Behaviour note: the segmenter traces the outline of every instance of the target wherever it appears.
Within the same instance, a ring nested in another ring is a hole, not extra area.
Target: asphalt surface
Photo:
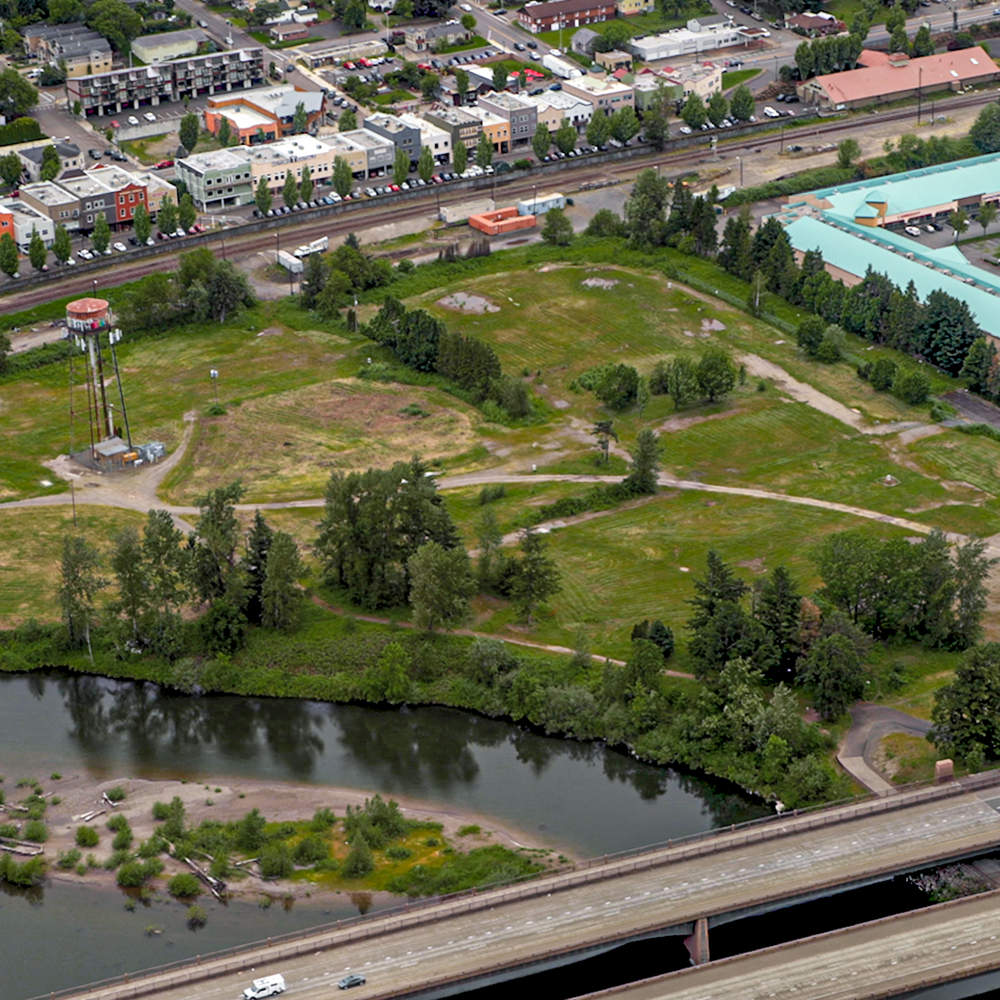
[[[959,980],[1000,967],[1000,891],[977,896],[775,947],[634,984],[577,998],[583,1000],[626,998],[633,1000],[719,1000],[726,997],[742,1000],[770,1000],[793,997],[797,1000],[857,1000],[901,996],[924,986]]]
[[[143,994],[167,1000],[232,1000],[252,977],[282,972],[297,1000],[328,998],[333,984],[348,972],[364,972],[369,982],[350,994],[359,999],[400,994],[412,988],[462,978],[690,922],[696,918],[740,910],[901,869],[920,866],[994,845],[1000,834],[1000,814],[986,801],[998,793],[996,784],[979,793],[963,792],[930,802],[914,803],[936,790],[902,795],[887,802],[838,808],[819,814],[778,819],[751,831],[724,832],[704,842],[649,853],[641,863],[652,865],[636,871],[636,861],[629,857],[587,870],[552,876],[524,887],[513,887],[466,900],[444,901],[436,909],[362,922],[364,940],[346,940],[359,929],[326,932],[288,945],[262,946],[251,956],[218,960],[213,967],[226,970],[215,978],[193,982],[191,968],[154,977],[155,990]],[[112,1000],[130,995],[130,985],[72,993],[75,1000]],[[602,872],[614,877],[580,883]],[[740,990],[713,996],[745,996]],[[210,972],[214,963],[206,960],[200,964]],[[859,809],[879,810],[859,816]]]

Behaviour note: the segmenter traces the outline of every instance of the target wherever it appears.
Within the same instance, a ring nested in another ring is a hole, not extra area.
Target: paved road
[[[727,832],[689,846],[656,850],[641,860],[629,857],[598,867],[553,876],[524,887],[516,887],[440,904],[441,919],[428,923],[429,910],[409,917],[375,918],[360,925],[370,936],[363,940],[345,940],[346,930],[301,939],[296,946],[261,947],[253,958],[253,976],[282,971],[297,1000],[329,1000],[332,984],[348,971],[364,971],[370,983],[350,994],[357,1000],[400,993],[410,988],[465,977],[493,968],[511,966],[656,929],[682,925],[703,916],[734,911],[985,848],[1000,839],[1000,814],[985,801],[1000,792],[996,783],[979,793],[964,791],[931,802],[918,800],[941,792],[940,788],[807,816],[779,818],[749,831]],[[190,971],[155,976],[156,989],[147,995],[166,1000],[232,1000],[250,977],[249,959],[226,959],[215,966],[232,971],[193,984]],[[74,993],[74,1000],[115,1000],[132,995],[128,986]],[[719,996],[745,996],[739,990]],[[614,876],[591,882],[598,874]],[[860,810],[877,810],[861,817]]]
[[[892,733],[904,733],[924,738],[932,726],[929,722],[898,710],[861,701],[851,708],[852,726],[845,736],[837,755],[838,762],[862,784],[875,794],[884,795],[897,791],[896,787],[882,777],[875,769],[875,754],[882,739]]]
[[[921,987],[962,979],[1000,968],[1000,891],[985,894],[744,955],[635,984],[585,995],[576,1000],[669,1000],[719,1000],[724,997],[745,1000],[773,1000],[786,997],[801,1000],[856,1000],[898,996]]]

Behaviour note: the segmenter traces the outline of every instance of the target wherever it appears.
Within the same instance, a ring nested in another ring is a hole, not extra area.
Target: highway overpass
[[[369,982],[350,994],[355,998],[419,995],[427,997],[457,995],[476,983],[495,982],[602,952],[630,940],[667,934],[690,934],[701,920],[702,931],[725,921],[764,912],[915,869],[988,851],[1000,842],[1000,775],[993,773],[954,783],[719,832],[688,842],[591,864],[526,884],[458,898],[215,957],[101,987],[61,993],[77,1000],[118,1000],[139,995],[174,1000],[233,1000],[252,976],[282,972],[297,1000],[328,998],[330,986],[348,971],[363,971]]]
[[[577,998],[583,1000],[715,1000],[732,997],[741,1000],[772,1000],[794,997],[798,1000],[859,1000],[915,995],[924,998],[978,995],[1000,981],[1000,890],[782,945]]]

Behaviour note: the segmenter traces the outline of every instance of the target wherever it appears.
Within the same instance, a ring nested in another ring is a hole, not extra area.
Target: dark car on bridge
[[[356,986],[363,985],[366,983],[366,979],[364,975],[356,973],[352,973],[345,977],[338,982],[338,987],[343,990]]]

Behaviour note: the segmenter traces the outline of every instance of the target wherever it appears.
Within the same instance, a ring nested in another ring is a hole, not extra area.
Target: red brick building
[[[561,28],[575,28],[589,24],[611,20],[616,17],[617,9],[615,2],[606,0],[550,0],[550,2],[528,3],[517,15],[519,23],[533,33],[537,33]]]

